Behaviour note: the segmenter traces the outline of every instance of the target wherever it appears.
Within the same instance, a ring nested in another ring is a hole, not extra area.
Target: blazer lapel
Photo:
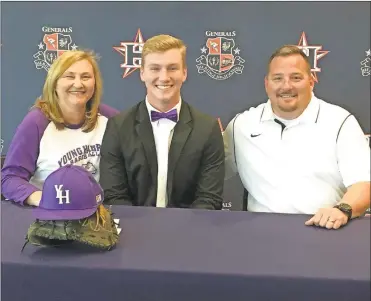
[[[167,187],[168,201],[171,202],[171,197],[173,178],[173,174],[177,164],[179,160],[180,155],[184,147],[190,133],[193,127],[192,120],[189,107],[186,102],[182,102],[179,118],[178,122],[174,128],[173,136],[171,141],[171,145],[169,150],[168,163]]]
[[[157,178],[158,168],[157,155],[152,126],[149,117],[148,111],[144,101],[142,101],[139,105],[136,117],[136,124],[135,128],[139,138],[143,146],[148,165],[150,169],[152,178],[153,178],[153,183],[157,184]]]

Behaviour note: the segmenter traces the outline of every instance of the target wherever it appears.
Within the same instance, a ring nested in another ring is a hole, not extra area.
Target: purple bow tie
[[[174,109],[170,111],[165,113],[161,112],[153,111],[151,111],[151,121],[153,122],[158,120],[162,118],[166,118],[174,122],[177,122],[178,120],[177,110],[175,109]]]

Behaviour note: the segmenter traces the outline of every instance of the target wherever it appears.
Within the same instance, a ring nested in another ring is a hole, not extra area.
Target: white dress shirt
[[[151,120],[156,148],[158,168],[157,187],[157,192],[156,207],[166,207],[168,203],[167,188],[168,159],[168,155],[171,143],[174,128],[177,123],[165,118],[163,118],[153,122]],[[151,111],[160,112],[151,105],[146,97],[146,105],[148,110],[150,121],[151,119]],[[179,118],[180,111],[181,107],[181,99],[177,105],[170,109],[169,111],[176,109]]]

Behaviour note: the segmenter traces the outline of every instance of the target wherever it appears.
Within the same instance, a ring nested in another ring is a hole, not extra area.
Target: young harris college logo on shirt
[[[239,75],[243,72],[245,60],[240,55],[241,50],[236,43],[236,31],[226,32],[218,32],[206,31],[205,34],[207,38],[204,45],[200,48],[201,52],[201,56],[196,59],[197,64],[196,66],[199,74],[206,74],[213,79],[218,80],[226,80],[235,74]]]
[[[84,164],[82,164],[82,166],[93,174],[97,173],[97,168],[88,160],[91,158],[96,157],[100,155],[100,151],[101,145],[99,144],[96,144],[92,145],[84,145],[71,150],[64,154],[58,161],[58,163],[60,167],[64,166],[68,164],[75,164],[81,161],[88,161],[88,163]]]
[[[45,69],[47,72],[54,60],[66,51],[71,50],[75,50],[79,47],[72,41],[71,32],[72,34],[72,27],[53,27],[43,26],[42,31],[44,34],[41,40],[38,45],[38,51],[33,55],[34,59],[34,63],[37,69]]]

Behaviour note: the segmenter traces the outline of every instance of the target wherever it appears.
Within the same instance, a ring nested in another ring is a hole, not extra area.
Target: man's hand
[[[305,222],[305,225],[309,226],[313,225],[321,227],[325,227],[328,229],[337,229],[344,225],[348,223],[348,217],[343,212],[336,208],[322,208],[318,210],[318,211],[312,218]]]

